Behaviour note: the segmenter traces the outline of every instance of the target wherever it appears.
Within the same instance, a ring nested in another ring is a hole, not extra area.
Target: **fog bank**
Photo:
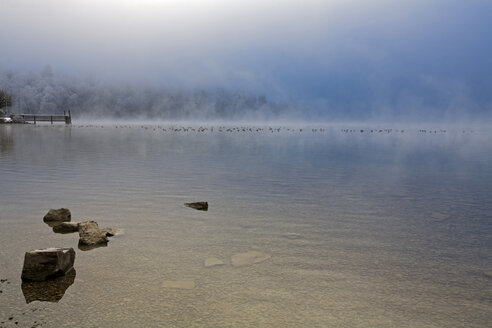
[[[231,87],[218,86],[206,88],[167,87],[159,84],[145,83],[113,82],[90,77],[54,73],[50,65],[38,72],[13,72],[9,70],[0,73],[0,88],[13,95],[13,106],[8,109],[12,113],[47,114],[59,114],[65,111],[71,111],[73,118],[87,121],[98,119],[118,120],[203,121],[284,122],[318,122],[322,123],[345,122],[363,123],[368,122],[420,122],[454,124],[458,123],[469,124],[481,123],[492,120],[492,109],[472,111],[481,107],[464,99],[460,102],[455,102],[451,99],[449,105],[431,106],[420,103],[409,104],[407,108],[393,107],[381,102],[369,103],[360,106],[373,108],[364,110],[348,103],[335,105],[325,101],[314,103],[309,101],[275,100],[264,94]]]
[[[181,120],[204,120],[223,119],[227,120],[254,119],[261,120],[284,117],[293,117],[297,115],[295,110],[287,105],[269,101],[265,95],[228,90],[224,88],[206,89],[164,88],[153,85],[113,83],[99,81],[93,78],[87,78],[83,79],[71,76],[55,76],[48,65],[41,73],[28,73],[16,74],[9,72],[0,75],[0,87],[6,90],[13,95],[13,105],[8,111],[16,113],[54,114],[70,110],[74,118],[97,119],[106,118],[134,120],[138,119]]]

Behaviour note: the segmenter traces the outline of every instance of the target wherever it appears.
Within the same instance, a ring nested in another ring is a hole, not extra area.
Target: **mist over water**
[[[6,73],[0,76],[0,86],[9,91],[15,100],[13,107],[8,110],[14,113],[47,114],[58,114],[62,111],[70,111],[75,119],[80,118],[87,120],[114,119],[135,120],[139,119],[156,120],[186,120],[205,121],[221,119],[227,120],[254,119],[261,121],[268,119],[280,119],[284,117],[295,117],[295,111],[287,105],[269,101],[264,94],[255,94],[218,88],[211,90],[201,90],[175,89],[152,86],[125,84],[109,84],[89,78],[83,79],[66,76],[55,76],[48,65],[40,74],[33,73],[23,74]]]
[[[397,108],[389,109],[383,104],[370,110],[355,109],[348,104],[341,107],[328,104],[316,105],[308,102],[270,98],[265,93],[241,90],[233,87],[210,86],[204,89],[176,87],[167,87],[162,85],[101,80],[91,77],[82,78],[75,76],[54,74],[52,68],[48,65],[39,73],[15,73],[11,71],[0,72],[0,88],[9,92],[13,97],[13,106],[8,109],[10,113],[39,114],[59,114],[70,111],[75,119],[81,121],[119,120],[130,121],[176,121],[215,122],[219,121],[260,123],[271,122],[285,123],[306,122],[366,122],[405,123],[409,122],[438,125],[463,125],[469,128],[491,120],[492,111],[484,110],[473,113],[473,109],[482,108],[476,104],[471,105],[464,102],[456,105],[452,111],[446,104],[443,108],[431,108],[417,103],[403,112]]]

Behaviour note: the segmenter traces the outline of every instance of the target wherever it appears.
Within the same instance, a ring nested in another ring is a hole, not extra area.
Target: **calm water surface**
[[[492,321],[492,135],[485,130],[439,129],[424,132],[415,127],[398,127],[384,132],[384,126],[329,126],[313,132],[312,127],[285,127],[278,130],[232,130],[207,127],[206,131],[171,131],[170,126],[136,125],[53,125],[0,126],[0,308],[0,327],[461,327],[488,327]],[[20,282],[24,253],[28,250],[52,246],[76,248],[75,272],[50,286],[30,286]],[[78,250],[78,234],[56,234],[41,220],[49,208],[69,207],[74,221],[93,219],[102,227],[123,228],[124,234],[112,238],[108,246],[86,251]],[[184,202],[208,200],[210,210],[205,212],[183,207]],[[257,263],[238,264],[231,260],[239,253],[256,254]],[[224,264],[206,268],[205,260],[215,258]]]

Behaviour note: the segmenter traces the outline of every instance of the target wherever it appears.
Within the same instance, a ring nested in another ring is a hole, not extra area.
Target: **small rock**
[[[85,245],[90,247],[95,246],[104,246],[107,244],[108,240],[106,233],[102,232],[99,228],[97,222],[93,221],[85,221],[79,223],[79,248],[83,249]]]
[[[175,281],[169,280],[167,280],[163,282],[162,286],[166,288],[183,289],[187,289],[189,290],[194,288],[195,286],[195,282],[191,280],[179,280]]]
[[[209,258],[205,259],[204,263],[205,267],[211,267],[224,265],[224,262],[218,258],[212,257],[213,258]]]
[[[34,250],[25,253],[24,265],[23,266],[21,278],[25,281],[43,281],[63,275],[73,269],[75,257],[75,251],[71,248],[47,248],[45,249]]]
[[[231,263],[234,267],[238,267],[262,262],[270,258],[271,256],[265,253],[257,251],[247,251],[249,252],[235,254],[231,258]]]
[[[43,219],[44,222],[70,222],[71,220],[71,214],[69,209],[63,208],[59,208],[61,209],[50,209]]]
[[[54,226],[53,227],[53,232],[58,233],[69,233],[78,232],[80,222],[62,222]]]
[[[186,203],[184,203],[185,206],[196,209],[197,210],[208,211],[208,202],[202,201],[198,202]]]

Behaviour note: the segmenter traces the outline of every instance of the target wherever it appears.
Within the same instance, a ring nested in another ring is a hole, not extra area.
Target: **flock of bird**
[[[205,127],[201,126],[197,127],[189,126],[163,126],[159,125],[155,126],[139,125],[117,125],[113,126],[105,125],[77,125],[76,128],[114,128],[118,129],[131,128],[138,128],[146,130],[170,132],[196,132],[200,133],[211,132],[227,132],[231,133],[248,132],[269,132],[271,133],[284,131],[293,132],[303,132],[309,129],[303,128],[277,127],[262,127],[240,126],[236,127],[230,126],[211,126]],[[311,132],[324,132],[325,128],[311,128]]]
[[[204,133],[208,132],[231,133],[255,133],[268,133],[293,132],[300,133],[304,132],[321,133],[325,132],[326,128],[287,127],[289,126],[274,127],[270,126],[266,127],[242,126],[226,126],[222,125],[216,126],[200,126],[148,125],[122,124],[109,125],[86,124],[84,125],[75,125],[72,127],[81,128],[96,128],[119,129],[140,129],[153,131],[174,132],[187,132]],[[393,133],[400,134],[404,133],[408,130],[402,129],[397,129],[387,128],[381,129],[367,128],[363,129],[345,128],[338,130],[342,133],[365,134],[363,133],[374,134],[391,134]],[[445,129],[419,129],[416,131],[420,134],[444,134],[449,131]],[[462,130],[462,133],[474,133],[474,130]]]

